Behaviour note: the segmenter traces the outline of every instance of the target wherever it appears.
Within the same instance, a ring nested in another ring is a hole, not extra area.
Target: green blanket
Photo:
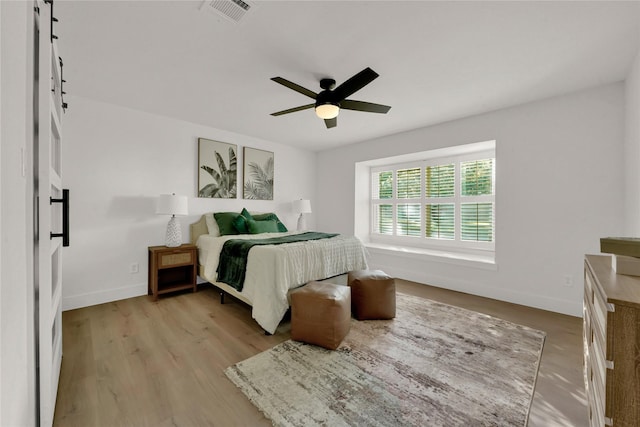
[[[220,255],[217,273],[218,275],[217,280],[233,287],[239,291],[242,290],[246,273],[248,255],[251,248],[258,245],[275,245],[312,240],[316,240],[334,237],[338,235],[318,232],[305,232],[305,233],[262,239],[250,239],[246,240],[236,239],[232,239],[225,242]]]

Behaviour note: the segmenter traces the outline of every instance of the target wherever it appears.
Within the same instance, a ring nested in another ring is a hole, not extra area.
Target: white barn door
[[[68,244],[68,191],[63,191],[61,176],[61,142],[62,138],[61,119],[63,111],[62,88],[62,64],[52,32],[52,1],[35,0],[34,7],[36,33],[34,37],[35,51],[34,55],[37,93],[34,100],[35,137],[34,142],[34,189],[36,197],[36,217],[37,227],[35,233],[35,283],[37,326],[37,386],[39,425],[48,427],[52,425],[55,407],[62,355],[62,318],[61,311],[62,289],[62,246]]]

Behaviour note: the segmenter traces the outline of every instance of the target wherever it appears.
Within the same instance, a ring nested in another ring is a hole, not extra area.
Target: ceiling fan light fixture
[[[326,103],[324,104],[316,105],[315,109],[317,116],[323,119],[332,119],[338,116],[340,110],[339,106],[331,103]]]
[[[277,116],[314,108],[317,116],[324,120],[327,129],[333,128],[337,126],[337,117],[341,109],[374,113],[387,113],[391,107],[384,105],[367,102],[351,100],[347,98],[367,85],[380,75],[368,67],[345,81],[341,85],[334,89],[335,85],[335,80],[330,78],[324,78],[320,80],[320,88],[323,90],[317,93],[281,77],[273,77],[271,80],[299,93],[315,100],[314,103],[304,105],[276,112],[270,115]]]

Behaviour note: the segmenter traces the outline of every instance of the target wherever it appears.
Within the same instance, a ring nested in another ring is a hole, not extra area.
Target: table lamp
[[[298,219],[297,226],[297,231],[301,231],[306,229],[306,225],[304,215],[306,213],[312,213],[310,201],[311,200],[303,199],[293,201],[294,207],[294,211],[300,214]]]
[[[159,214],[172,215],[167,226],[165,246],[169,247],[177,247],[182,245],[182,238],[181,227],[176,215],[188,215],[188,200],[186,196],[181,196],[173,194],[163,194],[158,197],[156,213]]]

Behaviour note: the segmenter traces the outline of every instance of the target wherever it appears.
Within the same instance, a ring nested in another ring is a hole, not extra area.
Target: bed
[[[272,245],[256,246],[250,249],[246,262],[246,271],[241,292],[228,284],[218,281],[217,270],[221,252],[226,241],[262,238],[269,239],[274,237],[295,235],[300,232],[226,235],[221,236],[214,232],[210,233],[213,214],[205,214],[197,222],[190,225],[190,239],[198,248],[198,266],[199,276],[223,291],[239,299],[252,307],[252,316],[265,331],[273,334],[289,307],[288,298],[288,291],[314,280],[321,280],[341,275],[349,271],[367,268],[366,251],[361,241],[355,236],[337,235],[333,237],[301,242]]]

